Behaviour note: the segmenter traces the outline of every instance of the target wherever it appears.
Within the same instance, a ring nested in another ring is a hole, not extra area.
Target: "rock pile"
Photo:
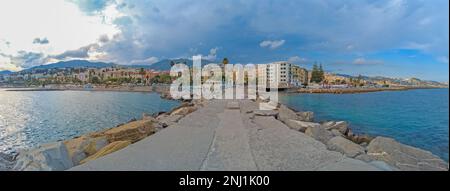
[[[344,121],[331,121],[320,123],[313,122],[314,116],[313,112],[297,112],[283,105],[278,108],[278,119],[284,123],[290,128],[303,133],[325,144],[329,150],[335,151],[339,152],[348,157],[358,159],[380,167],[387,170],[430,170],[434,171],[439,170],[448,170],[448,163],[429,152],[423,150],[399,143],[393,139],[384,137],[378,137],[374,138],[367,135],[355,135],[350,128],[348,123]]]
[[[389,164],[394,166],[401,170],[412,171],[439,171],[441,170],[448,171],[448,164],[444,161],[430,152],[410,146],[399,143],[393,139],[384,137],[377,137],[373,139],[367,147],[367,155],[372,159],[377,160],[384,161]]]
[[[67,149],[65,145],[61,142],[55,142],[57,143],[52,143],[40,146],[35,149],[20,153],[17,158],[17,161],[13,169],[17,171],[58,171],[65,170],[69,168],[73,167],[73,163],[70,157]]]
[[[58,171],[65,170],[77,165],[82,164],[120,150],[155,133],[160,130],[176,123],[182,118],[198,109],[202,104],[202,102],[194,103],[184,102],[181,106],[174,109],[168,113],[159,113],[155,116],[143,114],[142,120],[132,120],[128,123],[119,125],[113,128],[88,134],[72,139],[44,145],[37,148],[21,152],[16,159],[0,153],[0,171],[6,170],[27,171]]]
[[[7,171],[12,169],[15,164],[15,157],[16,156],[3,153],[0,152],[0,171]]]

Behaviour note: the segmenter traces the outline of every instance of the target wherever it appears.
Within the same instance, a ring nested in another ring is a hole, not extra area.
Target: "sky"
[[[354,75],[383,76],[408,78],[417,77],[422,79],[449,82],[449,0],[201,0],[41,0],[37,1],[21,0],[0,0],[0,70],[9,70],[16,71],[38,65],[51,63],[64,60],[81,59],[111,62],[119,64],[152,64],[164,59],[179,58],[189,58],[194,55],[203,55],[206,59],[219,61],[226,57],[233,63],[266,63],[285,60],[309,68],[315,63],[322,64],[325,70],[330,72]]]

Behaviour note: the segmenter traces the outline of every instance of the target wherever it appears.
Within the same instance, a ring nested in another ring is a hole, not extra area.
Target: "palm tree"
[[[227,65],[229,62],[228,58],[224,58],[222,62],[224,65]]]

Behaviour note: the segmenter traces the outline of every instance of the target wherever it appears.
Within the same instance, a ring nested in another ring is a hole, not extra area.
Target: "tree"
[[[356,85],[359,86],[364,86],[364,83],[362,75],[358,75]]]
[[[224,65],[227,65],[229,62],[228,58],[224,58],[222,62]]]
[[[152,77],[152,81],[151,79],[152,83],[159,83],[170,84],[172,81],[172,79],[170,75],[168,74],[161,74],[159,75],[158,75],[153,78]]]
[[[315,83],[319,80],[317,78],[318,76],[318,72],[317,74],[318,70],[318,67],[316,63],[313,65],[313,68],[311,72],[311,81]]]
[[[321,64],[320,67],[315,64],[313,66],[311,77],[311,81],[315,83],[321,83],[324,79],[324,72]]]
[[[324,76],[324,71],[321,63],[320,65],[318,73],[320,74],[318,74],[320,82],[324,81],[325,77]]]
[[[93,76],[91,82],[95,84],[99,84],[101,82],[99,78],[97,76]]]

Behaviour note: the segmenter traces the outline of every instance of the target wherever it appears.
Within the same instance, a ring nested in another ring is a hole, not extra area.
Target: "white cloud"
[[[37,1],[21,0],[8,0],[0,2],[0,38],[9,43],[7,47],[4,43],[0,43],[0,49],[2,53],[15,57],[18,56],[20,51],[31,52],[47,55],[54,55],[63,53],[69,50],[75,50],[79,48],[93,43],[102,35],[112,36],[120,32],[114,25],[104,23],[102,17],[98,15],[88,15],[82,12],[76,5],[65,0],[41,0]],[[44,46],[40,45],[47,43],[47,39],[51,39],[51,44]],[[36,38],[38,37],[46,37],[44,38]]]
[[[380,60],[367,60],[364,58],[356,58],[353,62],[353,64],[360,65],[368,65],[379,64],[383,64],[384,62]]]
[[[36,38],[33,40],[33,44],[48,44],[49,42],[50,41],[46,38]]]
[[[209,54],[203,58],[203,59],[211,61],[215,61],[217,58],[217,53],[219,49],[220,48],[216,47],[211,49],[210,48]]]
[[[11,64],[11,61],[9,57],[6,57],[0,54],[0,71],[5,70],[14,71],[18,71],[22,69],[22,68],[13,64]]]
[[[290,57],[288,60],[288,62],[297,64],[298,63],[303,63],[307,62],[307,59],[302,57],[296,56],[292,56],[294,57]]]
[[[285,42],[285,40],[275,40],[273,41],[267,40],[260,42],[260,47],[274,49],[278,48],[284,44]]]
[[[134,60],[129,63],[132,65],[150,65],[158,62],[159,60],[159,58],[155,57],[149,57],[149,58],[142,60]]]

